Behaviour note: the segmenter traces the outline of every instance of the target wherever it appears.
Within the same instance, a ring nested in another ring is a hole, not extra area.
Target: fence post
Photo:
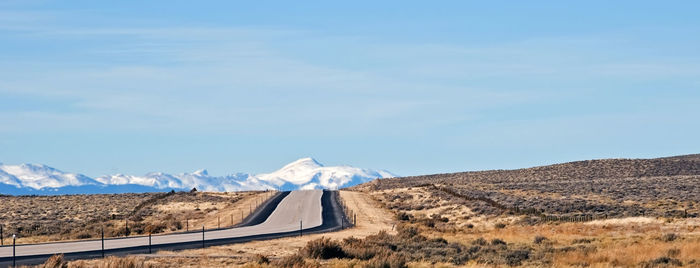
[[[125,224],[126,232],[125,236],[128,237],[129,235],[128,220],[127,218],[125,221]]]
[[[103,259],[104,257],[104,227],[102,227],[101,230],[101,253]]]
[[[229,215],[231,216],[231,226],[235,225],[234,224],[233,219],[233,214]]]
[[[188,233],[189,229],[189,220],[190,219],[186,218],[186,230]]]
[[[356,226],[356,214],[353,214],[354,220],[354,224],[352,225]]]
[[[218,216],[217,219],[217,223],[218,229],[222,228],[220,226],[220,216]]]
[[[16,234],[13,234],[13,251],[12,249],[13,255],[13,265],[11,266],[16,267],[16,250],[15,252],[16,246],[15,248],[16,242]]]

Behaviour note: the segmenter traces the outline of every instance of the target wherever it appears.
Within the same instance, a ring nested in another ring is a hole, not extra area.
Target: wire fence
[[[168,197],[175,192],[168,192],[156,198],[147,201],[134,208],[132,212],[128,214],[118,215],[113,214],[110,218],[104,219],[100,222],[91,222],[87,224],[98,223],[102,223],[102,226],[91,232],[84,230],[76,230],[76,232],[80,232],[77,237],[68,240],[94,239],[102,237],[106,239],[114,238],[146,236],[152,234],[187,232],[197,232],[200,226],[205,226],[205,230],[215,230],[235,227],[242,222],[263,204],[277,193],[275,191],[266,191],[264,195],[253,198],[248,205],[228,213],[218,213],[215,224],[213,218],[193,218],[185,217],[174,221],[176,229],[169,231],[164,228],[161,230],[154,230],[148,226],[144,227],[144,223],[140,221],[129,220],[131,216],[142,208]],[[0,224],[0,246],[5,246],[11,237],[14,236],[17,245],[28,244],[40,242],[53,242],[67,240],[63,237],[51,237],[66,231],[54,221],[47,220],[31,224],[28,228],[12,224],[12,222]],[[123,221],[123,225],[108,227],[106,223],[111,220],[112,225],[117,221]],[[142,204],[150,203],[146,205]]]

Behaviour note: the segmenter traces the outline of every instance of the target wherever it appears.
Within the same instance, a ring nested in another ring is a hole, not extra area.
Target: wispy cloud
[[[283,128],[286,133],[305,133],[310,130],[320,133],[364,133],[363,129],[381,128],[401,132],[420,132],[430,128],[476,120],[491,111],[512,106],[576,99],[587,91],[570,92],[567,88],[581,88],[576,82],[605,78],[626,79],[642,75],[646,79],[698,75],[698,64],[651,58],[634,61],[607,58],[610,53],[602,50],[612,42],[625,43],[623,40],[576,36],[482,45],[427,43],[388,43],[369,38],[348,38],[358,43],[346,44],[343,38],[327,38],[322,44],[347,49],[347,55],[337,54],[320,61],[314,59],[314,47],[297,40],[325,38],[308,31],[266,27],[138,27],[70,26],[49,23],[35,24],[35,20],[61,20],[46,14],[14,12],[0,21],[4,28],[22,32],[26,42],[54,42],[63,49],[47,59],[28,55],[20,61],[0,63],[0,92],[48,97],[72,98],[75,110],[56,109],[52,118],[46,114],[16,114],[6,111],[1,123],[12,123],[16,131],[33,121],[34,126],[82,128],[168,130],[181,129],[183,125],[205,130],[262,133]],[[345,62],[356,56],[364,65],[342,65],[334,62],[334,57]],[[295,40],[290,46],[302,46],[304,52],[281,49],[279,44]],[[12,120],[16,118],[28,118],[32,120]]]

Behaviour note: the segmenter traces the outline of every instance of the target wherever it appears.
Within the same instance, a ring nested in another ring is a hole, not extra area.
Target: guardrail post
[[[151,237],[151,233],[149,233],[148,240],[149,238],[148,242],[149,240],[149,245],[148,250],[149,248],[149,254],[153,253],[152,252],[152,248]]]
[[[189,220],[187,217],[186,222],[186,230],[188,233],[189,229]]]
[[[233,214],[229,215],[231,216],[231,226],[235,225],[234,224],[233,218]]]
[[[220,229],[221,228],[220,223],[220,216],[218,216],[217,219],[217,228]]]
[[[205,246],[205,228],[203,224],[202,226],[202,246],[203,250]]]
[[[125,236],[128,237],[129,235],[128,220],[127,218],[125,221],[125,227],[126,231],[124,232],[126,232]]]
[[[354,224],[352,224],[356,226],[356,214],[353,214],[354,220]]]
[[[3,227],[3,225],[0,225],[0,246],[3,245],[4,245]]]
[[[104,257],[104,227],[102,227],[101,230],[101,253],[103,259]]]
[[[303,227],[302,222],[300,219],[300,227],[299,234],[300,238],[302,235],[302,225]]]

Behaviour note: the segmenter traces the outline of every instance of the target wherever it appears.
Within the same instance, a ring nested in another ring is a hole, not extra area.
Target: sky
[[[91,176],[119,173],[139,175],[155,171],[178,173],[207,168],[212,175],[270,172],[300,157],[313,157],[325,165],[345,165],[388,170],[401,176],[477,170],[519,168],[579,160],[605,158],[643,158],[700,153],[700,22],[699,1],[250,1],[64,1],[0,0],[0,162],[7,164],[38,163]]]

